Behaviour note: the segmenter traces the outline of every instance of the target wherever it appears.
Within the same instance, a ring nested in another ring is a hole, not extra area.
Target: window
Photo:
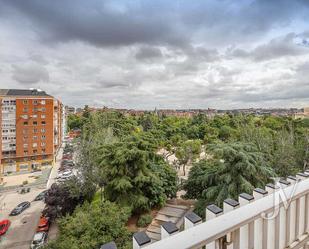
[[[22,123],[25,125],[28,125],[28,122],[26,121]]]
[[[33,154],[37,154],[37,150],[35,150],[37,149],[33,150]]]
[[[28,155],[28,151],[26,150],[24,150],[24,155]]]
[[[46,125],[46,121],[41,121],[41,123],[42,125]]]
[[[44,105],[46,104],[46,101],[45,100],[41,100],[41,104]]]
[[[26,119],[28,119],[28,115],[24,114],[26,115],[21,115],[21,118]]]
[[[28,164],[20,164],[19,166],[20,170],[27,170],[28,168]]]
[[[47,115],[43,114],[42,113],[41,118],[46,118],[46,116]]]
[[[33,142],[32,147],[36,148],[37,147],[37,143],[34,143]]]
[[[27,129],[23,129],[23,134],[27,134],[28,132],[28,130]]]
[[[41,145],[43,147],[47,144],[44,142],[42,142]]]
[[[33,111],[33,112],[37,112],[38,110],[38,108],[34,108]]]
[[[26,107],[24,107],[23,110],[23,112],[28,112],[28,108]]]
[[[28,136],[23,136],[23,141],[26,142],[28,138]]]
[[[42,153],[45,153],[46,151],[43,147],[42,149]]]
[[[46,108],[43,108],[41,109],[43,113],[44,112],[46,111]]]
[[[37,140],[39,138],[37,136],[33,136],[33,140]]]
[[[38,100],[33,100],[33,105],[37,105],[38,104]]]
[[[14,129],[10,129],[10,132],[16,132],[16,130]]]
[[[38,117],[37,114],[34,114],[33,113],[32,118],[37,118]]]
[[[8,133],[9,130],[2,130],[3,133]]]
[[[33,121],[33,125],[37,125],[38,124],[37,121]]]
[[[45,129],[41,129],[41,132],[44,133],[45,133]]]
[[[28,104],[28,100],[23,100],[23,104]]]
[[[33,128],[33,133],[37,133],[38,131],[39,130],[35,128],[34,130]]]
[[[44,136],[43,134],[41,137],[42,140],[45,140],[46,138],[45,134]]]
[[[28,144],[23,144],[23,148],[28,148]]]

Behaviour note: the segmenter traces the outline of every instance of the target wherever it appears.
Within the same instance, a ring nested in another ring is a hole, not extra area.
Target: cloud
[[[176,28],[170,25],[160,18],[159,8],[154,3],[148,2],[148,4],[129,2],[119,2],[92,0],[94,1],[70,0],[62,1],[61,4],[51,1],[43,1],[37,0],[27,1],[13,0],[7,1],[2,1],[10,8],[17,10],[17,15],[21,14],[28,18],[31,23],[37,27],[36,31],[41,38],[46,42],[63,42],[80,40],[98,46],[117,46],[130,45],[140,43],[155,44],[163,42],[167,43],[180,44],[184,42],[185,38],[178,33]],[[164,12],[168,19],[169,12]]]
[[[156,107],[161,108],[229,108],[259,106],[265,107],[280,106],[303,106],[308,104],[308,65],[309,57],[307,17],[309,13],[308,2],[299,0],[276,0],[272,1],[262,0],[204,0],[189,1],[185,0],[170,1],[160,0],[154,1],[78,0],[50,1],[1,0],[0,15],[0,73],[1,87],[9,87],[27,88],[32,84],[62,99],[66,104],[80,106],[86,104],[100,106],[104,105],[122,108],[152,109]]]
[[[35,84],[39,82],[48,82],[49,80],[49,74],[47,70],[42,66],[37,64],[31,63],[33,64],[16,65],[12,65],[12,78],[18,82],[24,84]]]
[[[209,0],[189,2],[185,0],[171,1],[158,0],[154,1],[116,1],[108,0],[104,1],[96,0],[87,1],[79,0],[65,0],[60,2],[35,0],[28,1],[18,0],[2,0],[3,9],[7,8],[15,10],[15,16],[22,15],[28,19],[35,28],[35,32],[46,42],[63,42],[80,40],[98,46],[123,46],[137,44],[151,44],[177,46],[185,46],[197,39],[202,39],[214,45],[243,41],[248,39],[253,41],[258,35],[262,35],[274,28],[288,25],[294,17],[307,13],[304,1],[296,0],[293,4],[288,0],[282,0],[268,1],[264,0],[248,1],[234,1],[230,0],[218,1]],[[280,5],[280,11],[276,10]]]
[[[136,58],[136,59],[144,61],[155,59],[162,58],[163,55],[160,49],[155,47],[148,47],[142,46],[144,47],[139,48],[135,56]]]
[[[279,37],[271,40],[265,44],[260,45],[253,49],[254,50],[248,51],[243,49],[235,48],[229,48],[227,51],[227,56],[231,58],[248,58],[258,62],[261,61],[276,59],[284,57],[288,57],[304,55],[309,53],[309,48],[302,46],[304,41],[300,44],[296,42],[296,38],[299,36],[294,33],[289,33],[283,37]]]

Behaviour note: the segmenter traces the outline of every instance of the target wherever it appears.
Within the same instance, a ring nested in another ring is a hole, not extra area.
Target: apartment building
[[[61,102],[52,96],[39,89],[19,90],[21,89],[0,89],[0,124],[1,128],[0,147],[1,173],[30,171],[39,169],[43,166],[52,165],[54,161],[54,157],[61,143],[63,135],[63,106]]]

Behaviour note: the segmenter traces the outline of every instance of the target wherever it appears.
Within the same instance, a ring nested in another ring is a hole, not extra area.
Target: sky
[[[207,108],[226,109],[256,107],[268,108],[275,107],[303,107],[309,105],[309,0],[303,0],[131,0],[0,0],[0,88],[39,88],[62,100],[64,104],[80,107],[86,104],[90,106],[141,109],[168,108]]]

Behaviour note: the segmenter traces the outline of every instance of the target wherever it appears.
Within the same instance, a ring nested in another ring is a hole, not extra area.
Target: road
[[[15,192],[8,192],[3,194],[0,198],[0,220],[4,219],[8,219],[11,221],[11,225],[8,231],[5,235],[1,237],[0,245],[0,249],[29,249],[32,240],[39,221],[40,215],[45,205],[44,205],[43,201],[38,201],[32,202],[35,197],[46,188],[31,188],[30,193],[22,194]],[[31,206],[22,213],[16,216],[9,216],[9,214],[13,208],[23,201],[31,201]],[[49,188],[54,182],[57,175],[58,169],[60,165],[60,159],[62,156],[62,148],[57,157],[57,161],[55,165],[52,170],[47,183],[47,188]]]

